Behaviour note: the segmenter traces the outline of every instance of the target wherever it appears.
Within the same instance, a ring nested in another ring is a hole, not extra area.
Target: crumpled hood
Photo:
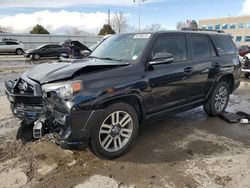
[[[65,79],[72,77],[75,73],[86,68],[90,66],[94,67],[95,66],[99,68],[100,70],[100,66],[107,67],[121,66],[128,65],[128,63],[121,62],[117,61],[110,61],[94,59],[85,59],[87,60],[83,60],[70,63],[56,62],[58,63],[51,63],[41,64],[24,73],[25,76],[29,77],[29,78],[39,82],[42,84],[58,80]]]

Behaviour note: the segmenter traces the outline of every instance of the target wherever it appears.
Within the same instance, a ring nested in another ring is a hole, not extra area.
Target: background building
[[[227,33],[231,34],[233,37],[237,45],[250,45],[250,16],[239,16],[237,17],[229,17],[225,18],[213,19],[200,20],[199,23],[199,28],[208,29],[223,30]]]

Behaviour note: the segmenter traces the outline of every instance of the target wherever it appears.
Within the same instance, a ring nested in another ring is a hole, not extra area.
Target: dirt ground
[[[0,122],[0,187],[6,187],[10,188],[21,187],[61,187],[89,188],[96,187],[102,187],[107,188],[112,187],[171,187],[182,188],[207,187],[218,188],[222,187],[233,188],[235,187],[240,188],[250,187],[250,124],[230,124],[219,118],[212,118],[207,116],[201,107],[178,114],[153,123],[149,123],[141,127],[138,137],[134,145],[128,153],[120,158],[112,161],[102,160],[98,158],[87,149],[80,151],[73,151],[61,149],[47,136],[40,140],[32,141],[28,141],[31,128],[20,125],[20,121],[11,115],[8,102],[4,95],[2,81],[6,79],[15,77],[18,74],[0,72]],[[250,80],[243,80],[239,89],[231,95],[229,106],[227,110],[233,112],[240,110],[250,113]]]

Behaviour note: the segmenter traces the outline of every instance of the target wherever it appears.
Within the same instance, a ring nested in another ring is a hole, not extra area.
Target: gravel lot
[[[149,123],[143,126],[134,145],[128,154],[118,159],[112,161],[100,160],[87,149],[80,151],[74,151],[64,150],[59,147],[47,136],[39,140],[30,140],[30,128],[20,125],[20,121],[11,115],[8,102],[5,96],[0,97],[0,187],[78,187],[178,187],[184,187],[188,188],[197,187],[214,187],[241,188],[250,187],[250,125],[230,124],[218,118],[207,117],[205,113],[201,107],[178,114],[153,123]],[[239,89],[231,96],[229,106],[227,110],[232,112],[240,110],[250,113],[250,80],[243,80]],[[3,84],[4,79],[12,79],[21,73],[8,73],[0,72],[0,93],[3,95]]]

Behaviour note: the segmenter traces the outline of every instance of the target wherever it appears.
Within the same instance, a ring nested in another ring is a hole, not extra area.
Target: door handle
[[[193,71],[194,73],[194,68],[192,67],[186,67],[185,69],[184,67],[184,72],[188,74],[192,73]]]

